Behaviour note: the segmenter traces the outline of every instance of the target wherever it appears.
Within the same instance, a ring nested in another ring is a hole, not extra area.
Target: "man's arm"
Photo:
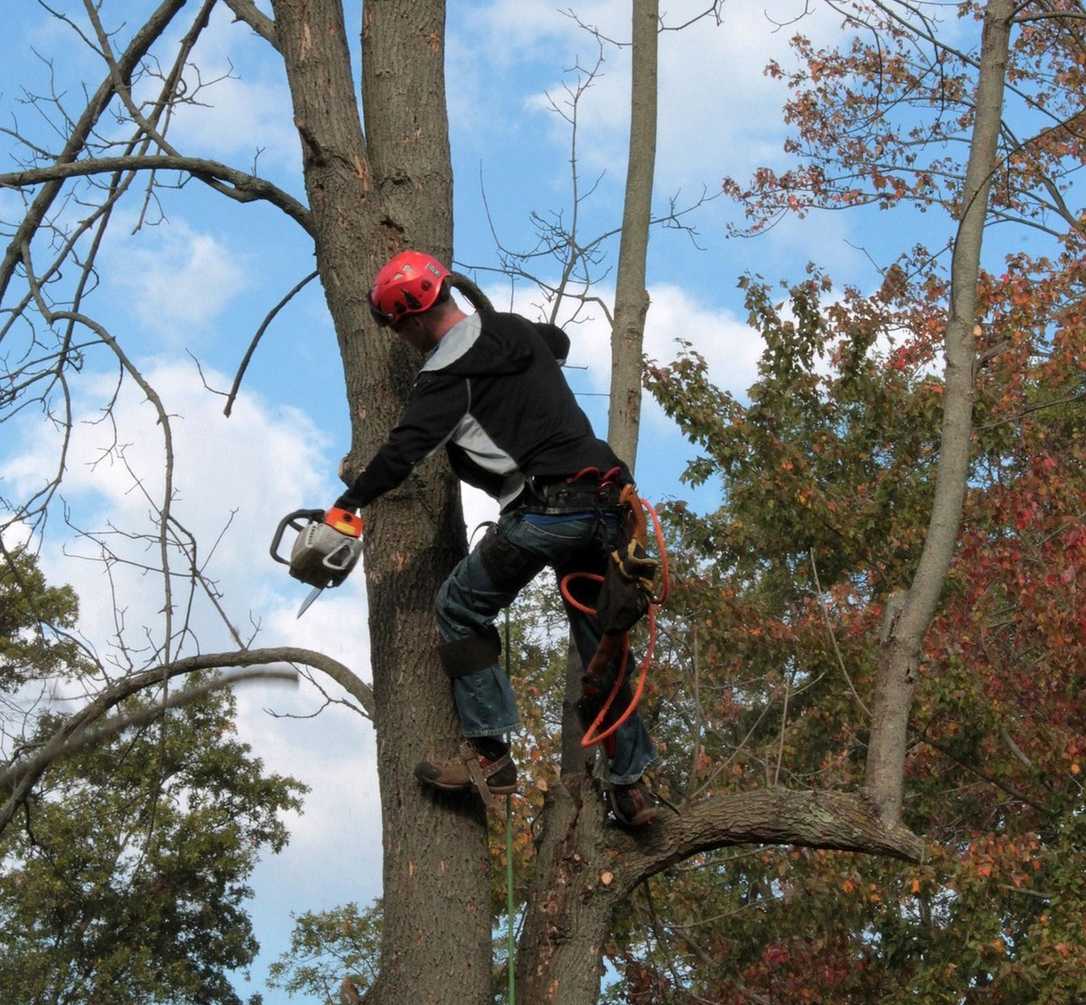
[[[343,508],[360,509],[402,483],[418,463],[445,443],[453,434],[469,407],[469,387],[466,379],[423,374],[418,379],[400,421],[365,469],[353,482],[348,490],[336,503]]]

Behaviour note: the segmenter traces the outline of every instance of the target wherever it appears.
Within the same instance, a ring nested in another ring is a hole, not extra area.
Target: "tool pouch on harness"
[[[615,673],[619,672],[616,664],[627,647],[626,637],[629,630],[644,617],[654,599],[655,576],[658,562],[645,554],[646,522],[640,499],[633,485],[623,487],[620,499],[623,509],[623,519],[617,545],[609,557],[597,602],[596,615],[604,635],[582,678],[582,697],[578,704],[579,717],[586,729],[599,713]],[[623,685],[621,704],[608,714],[611,722],[624,710],[630,699],[628,687]],[[609,737],[604,743],[608,757],[614,754],[614,737]]]
[[[597,603],[597,617],[605,634],[616,634],[629,631],[646,613],[653,596],[654,577],[658,563],[645,555],[644,549],[639,542],[633,540],[626,543],[624,551],[616,549],[610,557]]]
[[[629,631],[646,613],[654,597],[654,583],[658,562],[645,554],[646,524],[640,501],[633,486],[627,486],[622,491],[621,500],[624,510],[624,518],[617,547],[611,553],[597,603],[597,617],[605,634],[617,634]]]

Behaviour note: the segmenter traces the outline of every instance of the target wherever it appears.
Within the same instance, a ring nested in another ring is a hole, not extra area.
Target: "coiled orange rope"
[[[626,722],[636,709],[644,692],[656,642],[656,610],[666,601],[670,588],[668,559],[662,528],[656,511],[648,500],[641,498],[640,502],[648,511],[652,519],[656,543],[660,557],[661,592],[650,600],[647,613],[649,637],[645,653],[640,664],[637,682],[631,700],[618,719],[601,732],[600,727],[625,681],[630,651],[628,632],[623,632],[620,637],[604,635],[596,655],[614,648],[612,639],[621,641],[621,664],[608,697],[581,739],[581,746],[587,749],[608,739]],[[569,587],[574,580],[586,580],[602,584],[604,576],[592,573],[576,572],[567,575],[561,580],[560,589],[564,600],[578,611],[595,617],[597,610],[576,600]],[[635,532],[644,547],[644,519],[642,514],[639,521],[635,516]]]

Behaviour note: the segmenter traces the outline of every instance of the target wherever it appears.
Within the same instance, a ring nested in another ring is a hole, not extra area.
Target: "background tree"
[[[341,980],[347,980],[358,993],[365,993],[377,977],[380,947],[380,902],[362,911],[353,902],[329,911],[304,913],[296,916],[290,947],[269,969],[269,987],[283,987],[291,995],[305,994],[316,998],[324,1005],[337,1005],[340,999]]]
[[[1048,932],[1055,918],[1081,912],[1077,885],[1055,887],[1073,854],[1065,842],[1082,797],[1074,760],[1083,723],[1069,720],[1062,696],[1079,688],[1081,628],[1073,628],[1083,470],[1076,449],[1083,417],[1075,357],[1083,338],[1074,286],[1054,330],[1028,307],[1014,273],[981,281],[984,328],[1016,345],[986,361],[976,385],[978,426],[970,471],[961,551],[951,568],[944,604],[925,642],[907,760],[905,821],[934,840],[932,861],[917,869],[827,855],[757,853],[676,871],[654,894],[654,912],[641,900],[626,950],[639,976],[729,1002],[749,993],[842,1002],[853,998],[967,1000],[977,987],[991,1000],[1066,1000],[1078,994],[1078,940]],[[821,274],[787,290],[780,305],[762,282],[748,284],[748,302],[769,346],[748,406],[712,386],[699,356],[653,371],[652,388],[704,448],[690,478],[722,477],[726,503],[704,519],[679,505],[668,513],[680,555],[690,548],[672,615],[685,610],[694,624],[665,650],[679,674],[697,658],[728,661],[725,681],[701,673],[700,703],[687,691],[674,721],[698,722],[705,749],[686,775],[682,757],[669,770],[671,792],[761,785],[776,772],[793,785],[814,777],[839,787],[860,783],[883,600],[915,564],[933,489],[934,430],[945,387],[930,367],[942,294],[927,284],[909,285],[895,273],[873,297],[848,288],[839,295]],[[1054,305],[1055,287],[1037,288],[1041,315]],[[1034,534],[1031,513],[1046,526]],[[1063,461],[1047,460],[1057,444]]]
[[[251,963],[258,946],[243,904],[251,893],[245,883],[263,849],[279,850],[289,837],[281,814],[299,807],[304,786],[292,779],[264,773],[260,760],[233,737],[234,706],[230,694],[220,692],[175,714],[164,743],[147,729],[99,744],[57,766],[23,806],[20,826],[8,828],[0,840],[0,979],[10,1000],[31,1005],[50,1003],[163,1001],[241,1003],[229,984],[228,972]],[[40,696],[62,680],[78,681],[91,666],[77,645],[46,636],[46,625],[69,626],[76,620],[76,599],[69,587],[47,587],[33,557],[24,551],[12,554],[12,565],[0,575],[4,622],[0,638],[0,671],[8,711],[26,706],[13,700],[22,692]],[[44,699],[34,717],[30,745],[52,733],[59,716]]]

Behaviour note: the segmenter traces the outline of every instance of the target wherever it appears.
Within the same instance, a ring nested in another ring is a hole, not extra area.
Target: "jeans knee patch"
[[[510,541],[497,526],[491,526],[478,546],[478,553],[487,574],[497,589],[503,592],[516,592],[528,584],[543,567],[545,563],[529,552]]]
[[[443,668],[450,678],[455,678],[478,672],[488,668],[498,661],[501,653],[501,641],[497,630],[490,626],[479,634],[473,634],[466,638],[443,643],[439,647],[439,657]]]

